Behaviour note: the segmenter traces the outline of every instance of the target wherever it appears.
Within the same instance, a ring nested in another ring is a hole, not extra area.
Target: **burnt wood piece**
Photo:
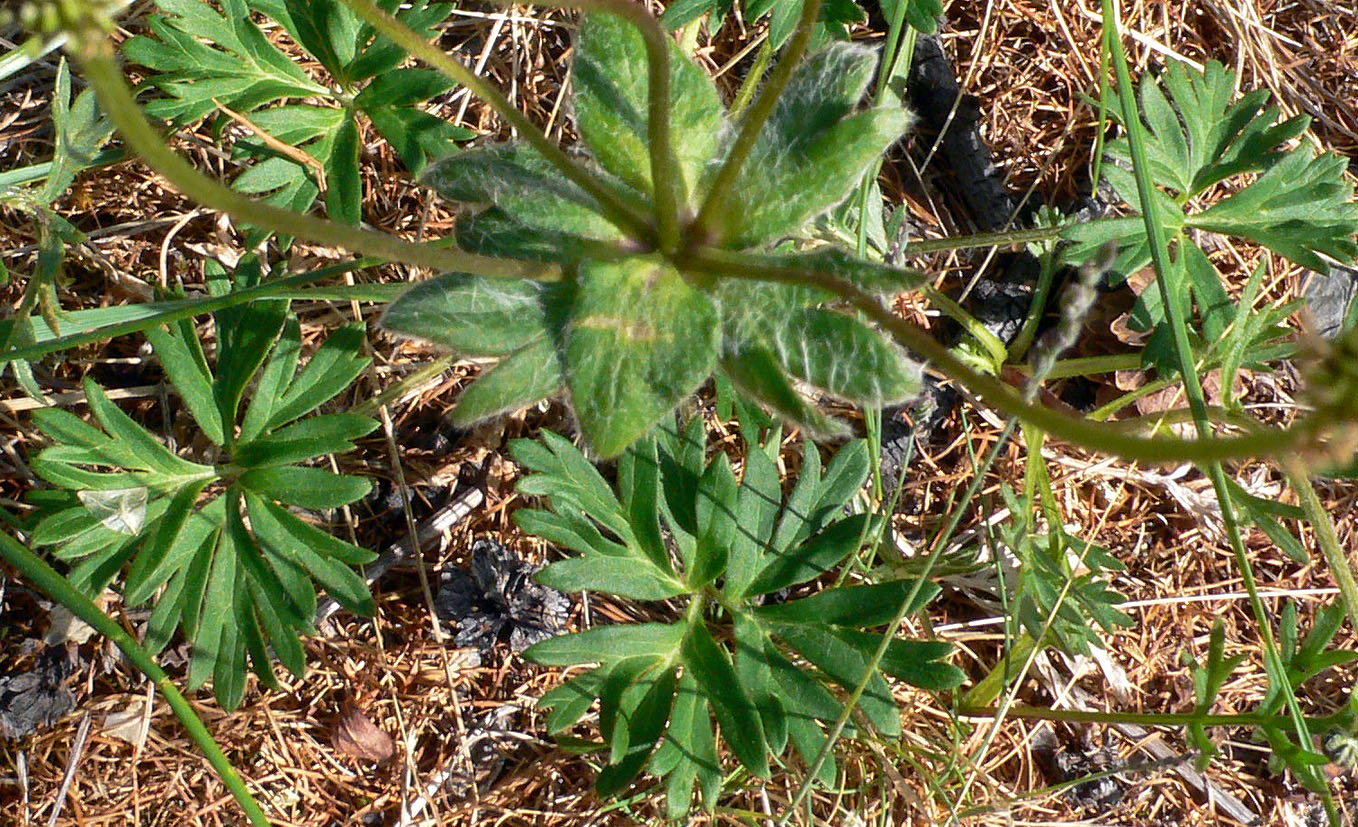
[[[972,220],[980,231],[995,232],[1023,222],[1015,218],[1016,201],[1006,186],[1003,173],[995,164],[992,153],[980,134],[980,108],[976,97],[963,94],[951,63],[936,36],[922,36],[917,39],[908,86],[908,95],[919,121],[919,130],[928,135],[937,136],[939,165],[951,178]]]
[[[27,672],[11,672],[0,676],[0,739],[20,740],[40,729],[49,727],[75,707],[76,699],[64,682],[71,672],[71,663],[63,647],[51,647],[42,652],[34,668]]]

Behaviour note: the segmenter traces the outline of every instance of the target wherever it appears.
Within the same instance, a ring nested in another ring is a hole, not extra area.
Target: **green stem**
[[[920,286],[921,291],[941,312],[961,325],[985,350],[993,370],[998,371],[1005,363],[1008,353],[1004,343],[981,322],[950,297],[926,283]]]
[[[1295,457],[1287,457],[1282,464],[1291,485],[1298,493],[1301,507],[1316,533],[1316,540],[1336,581],[1347,614],[1353,627],[1358,629],[1358,582],[1355,577],[1352,565],[1338,537],[1333,520],[1321,501],[1303,464]]]
[[[137,640],[43,560],[7,533],[0,533],[0,556],[18,569],[32,584],[58,602],[115,644],[139,670],[152,680],[178,718],[190,737],[197,745],[255,827],[270,827],[268,818],[186,698],[178,691],[167,674],[158,665],[150,654]]]
[[[383,34],[398,44],[408,53],[434,67],[487,103],[525,140],[567,178],[595,199],[611,220],[621,228],[640,239],[651,239],[653,232],[645,205],[638,199],[629,199],[569,156],[511,103],[499,90],[370,0],[341,0],[345,5]],[[594,0],[570,5],[628,6],[623,0]],[[568,4],[547,2],[541,5],[563,6]],[[664,85],[668,89],[668,74]]]
[[[673,43],[657,19],[644,5],[628,0],[530,0],[531,4],[559,8],[579,7],[585,10],[614,14],[634,24],[643,37],[647,52],[648,82],[648,131],[652,184],[655,192],[659,249],[670,256],[677,251],[680,243],[679,214],[681,201],[679,167],[673,144],[671,124],[672,73],[671,64]]]
[[[689,239],[701,243],[720,237],[715,224],[725,219],[727,202],[734,193],[737,176],[755,145],[761,130],[773,113],[785,87],[808,47],[823,0],[805,0],[796,33],[760,92],[741,120],[739,132],[727,156],[709,188],[707,196],[689,231]]]
[[[1060,239],[1064,226],[1009,230],[998,232],[980,233],[936,239],[922,239],[909,242],[902,252],[906,255],[919,255],[931,253],[983,247],[1002,246],[1025,243],[1035,243]]]
[[[1105,425],[1024,400],[1018,392],[1004,382],[976,371],[928,334],[883,307],[880,301],[840,278],[816,271],[779,266],[758,255],[705,248],[682,258],[680,267],[713,275],[816,286],[832,292],[887,331],[901,345],[919,355],[1001,411],[1029,422],[1052,436],[1102,453],[1146,463],[1207,462],[1234,458],[1279,456],[1294,450],[1313,435],[1313,423],[1307,418],[1289,428],[1225,438],[1185,439],[1173,437],[1144,438],[1114,431]]]
[[[1011,706],[1003,712],[1007,718],[1114,725],[1121,724],[1180,727],[1196,724],[1205,726],[1242,727],[1277,726],[1288,719],[1273,715],[1258,713],[1225,714],[1107,712],[1041,707]],[[964,717],[994,718],[1001,713],[999,709],[987,707],[965,707],[958,710],[958,715]],[[1344,714],[1338,713],[1333,715],[1312,717],[1305,719],[1321,731],[1332,727],[1341,721]]]
[[[364,416],[375,416],[382,406],[395,401],[413,389],[431,381],[449,368],[456,359],[450,354],[435,359],[376,395],[356,404],[349,408],[348,412]]]
[[[1166,236],[1153,208],[1155,191],[1145,144],[1145,134],[1122,42],[1121,23],[1115,0],[1102,0],[1105,36],[1117,82],[1134,175],[1159,291],[1190,409],[1200,438],[1207,439],[1212,430],[1182,307],[1178,304],[1170,278],[1187,278],[1182,262],[1171,261]],[[1271,619],[1261,598],[1236,517],[1233,499],[1221,461],[1213,459],[1204,463],[1220,506],[1222,522],[1244,583],[1257,624],[1270,683],[1277,687],[1285,700],[1299,744],[1308,749],[1312,742],[1307,722],[1292,690],[1291,682],[1273,637]],[[1333,809],[1332,799],[1326,788],[1321,793],[1329,811]]]
[[[142,114],[112,52],[109,39],[88,34],[74,41],[75,55],[105,110],[127,143],[153,168],[183,193],[203,206],[224,212],[236,220],[321,244],[347,249],[365,255],[443,271],[461,271],[492,277],[559,279],[559,269],[548,265],[505,260],[411,242],[383,233],[366,230],[273,207],[240,194],[203,175],[174,153]]]
[[[771,62],[774,51],[771,39],[765,36],[756,55],[755,61],[745,79],[742,83],[728,111],[729,116],[734,119],[739,118],[751,101]]]
[[[330,266],[311,272],[267,282],[219,296],[183,300],[163,303],[167,309],[139,318],[101,326],[90,330],[58,337],[45,341],[0,352],[0,359],[33,361],[51,353],[146,330],[156,325],[169,323],[267,298],[300,298],[297,288],[347,271],[366,268],[381,263],[379,259],[360,259],[355,261]],[[15,320],[16,325],[25,321],[20,318]]]
[[[1009,356],[1016,361],[1028,356],[1030,348],[1046,310],[1057,267],[1054,254],[1042,256],[1042,268],[1030,304],[1028,316],[1013,343],[1008,349]],[[1055,378],[1052,373],[1054,366],[1046,371],[1042,381]]]

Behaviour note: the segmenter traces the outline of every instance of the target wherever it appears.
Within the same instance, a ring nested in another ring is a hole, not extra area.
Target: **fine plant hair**
[[[113,45],[111,5],[65,0],[20,9],[39,46],[59,40],[92,90],[73,98],[69,72],[59,73],[54,115],[65,136],[46,186],[4,190],[42,225],[40,264],[0,348],[27,393],[44,399],[28,362],[119,334],[143,333],[202,437],[191,451],[172,450],[88,380],[84,390],[95,424],[50,405],[33,417],[47,444],[31,464],[50,487],[30,492],[31,514],[0,535],[0,554],[35,584],[110,637],[157,685],[255,825],[268,818],[153,655],[179,630],[192,645],[188,688],[208,681],[225,709],[244,701],[248,666],[269,686],[276,660],[301,675],[320,588],[360,616],[376,609],[357,567],[373,554],[330,534],[320,513],[363,497],[369,481],[314,464],[352,450],[377,424],[357,411],[319,412],[365,369],[363,329],[335,329],[303,366],[295,300],[317,298],[383,302],[382,330],[489,363],[461,392],[450,419],[463,426],[556,398],[578,423],[579,444],[549,432],[512,446],[534,507],[516,513],[519,528],[569,552],[541,572],[543,584],[670,607],[656,622],[600,626],[538,643],[525,654],[545,666],[591,665],[544,696],[549,730],[600,756],[599,792],[614,796],[642,776],[665,783],[667,815],[718,806],[726,784],[764,776],[792,750],[808,769],[782,824],[819,784],[833,784],[840,737],[899,737],[902,718],[887,678],[950,694],[966,680],[945,643],[901,638],[901,624],[939,593],[933,579],[966,508],[954,507],[923,561],[890,561],[891,521],[859,495],[873,465],[865,442],[843,443],[824,466],[815,440],[844,440],[851,427],[820,404],[825,397],[872,412],[918,395],[926,366],[1010,418],[963,499],[969,503],[1011,434],[1026,442],[1022,484],[999,487],[1014,519],[991,536],[1020,562],[1003,662],[949,700],[959,741],[977,718],[993,720],[986,747],[1005,718],[1182,726],[1207,760],[1213,727],[1249,726],[1340,824],[1316,738],[1352,758],[1358,700],[1322,716],[1303,712],[1304,682],[1354,654],[1330,647],[1343,619],[1358,624],[1358,586],[1311,478],[1352,476],[1358,429],[1358,328],[1348,328],[1307,366],[1306,411],[1282,428],[1261,423],[1232,391],[1234,374],[1295,355],[1282,308],[1256,309],[1262,268],[1233,301],[1198,233],[1240,238],[1313,270],[1358,256],[1358,208],[1343,158],[1296,143],[1310,119],[1282,117],[1263,91],[1234,94],[1235,76],[1216,61],[1132,83],[1114,2],[1103,0],[1106,57],[1099,106],[1126,134],[1100,148],[1095,167],[1128,205],[1129,215],[914,245],[905,252],[1031,242],[1079,270],[1052,332],[1036,337],[1041,307],[1027,327],[1028,352],[1011,352],[918,272],[867,254],[867,211],[878,164],[914,122],[888,81],[910,31],[934,26],[934,0],[895,3],[886,53],[843,42],[811,45],[857,12],[848,2],[750,2],[744,10],[771,18],[781,44],[729,103],[664,26],[722,5],[680,1],[661,20],[629,0],[542,3],[583,10],[571,79],[579,151],[563,151],[490,84],[429,41],[451,4],[381,0],[223,0],[224,15],[199,0],[163,0],[150,29],[121,52],[142,66],[143,88],[130,89]],[[1252,711],[1217,715],[1215,700],[1238,665],[1214,629],[1205,661],[1185,656],[1196,688],[1191,712],[1127,713],[1032,708],[1015,703],[1022,676],[1043,647],[1086,653],[1127,618],[1108,577],[1122,565],[1109,550],[1066,531],[1041,451],[1047,439],[1138,462],[1196,463],[1209,477],[1256,623],[1269,693]],[[61,249],[72,234],[49,207],[78,169],[94,163],[113,126],[127,148],[190,198],[235,220],[249,241],[307,239],[368,257],[312,272],[276,275],[259,257],[208,269],[208,296],[159,296],[130,319],[102,308],[70,315],[81,327],[67,333],[56,297]],[[1115,281],[1149,265],[1157,276],[1131,314],[1148,345],[1133,358],[1183,388],[1195,437],[1163,434],[1157,417],[1109,423],[1045,405],[1043,380],[1094,372],[1070,350],[1101,275]],[[413,175],[462,211],[453,238],[415,242],[363,227],[360,124],[371,124]],[[1293,557],[1308,557],[1286,520],[1309,522],[1341,594],[1303,636],[1294,608],[1273,619],[1262,602],[1241,530],[1253,524]],[[207,118],[257,129],[236,151],[249,169],[227,186],[198,171],[166,145],[149,115],[173,127]],[[516,142],[460,149],[467,136],[419,107],[456,84],[481,98],[520,135]],[[675,414],[711,380],[739,422],[743,453],[709,452],[703,420]],[[894,312],[891,299],[915,289],[962,322],[971,339],[952,349]],[[1285,507],[1247,493],[1225,466],[1249,458],[1277,463],[1300,501]],[[410,286],[322,287],[320,280],[380,261],[428,267],[440,274]],[[90,601],[110,584],[152,610],[146,641],[137,641]],[[251,12],[274,18],[338,83],[321,86],[266,40]],[[777,471],[784,427],[802,433],[801,470],[786,492]],[[853,251],[824,237],[857,204],[857,243]],[[1222,403],[1208,406],[1201,373],[1222,370]],[[211,360],[194,321],[210,316],[217,351]],[[599,472],[598,461],[617,461],[614,483]],[[1006,381],[1027,357],[1027,381]]]

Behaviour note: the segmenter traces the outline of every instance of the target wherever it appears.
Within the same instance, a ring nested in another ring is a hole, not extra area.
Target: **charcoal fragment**
[[[1061,784],[1096,775],[1125,769],[1127,765],[1108,744],[1096,747],[1089,731],[1073,743],[1062,740],[1047,726],[1034,733],[1032,743],[1034,754],[1051,782]],[[1122,801],[1126,791],[1126,784],[1116,775],[1106,775],[1077,782],[1065,790],[1064,797],[1073,806],[1098,816],[1105,815]]]
[[[1006,187],[1003,172],[994,161],[992,153],[980,133],[980,109],[976,98],[964,94],[940,40],[933,35],[917,39],[909,84],[909,94],[913,108],[919,116],[921,132],[938,136],[942,164],[953,174],[952,190],[957,192],[979,229],[987,232],[1003,230],[1023,219],[1015,221],[1015,200]]]
[[[523,757],[520,749],[528,737],[523,730],[524,718],[521,707],[510,703],[502,703],[468,719],[463,742],[471,766],[464,765],[448,777],[444,787],[456,798],[463,799],[488,791],[503,776],[512,764]]]
[[[1072,805],[1090,812],[1103,814],[1119,804],[1125,793],[1122,783],[1115,776],[1109,775],[1077,783],[1066,791],[1066,798]],[[1109,747],[1105,746],[1092,752],[1068,748],[1058,751],[1054,759],[1062,781],[1070,781],[1116,768],[1116,756]]]
[[[1011,344],[1018,335],[1030,312],[1034,288],[1029,284],[994,280],[982,277],[976,281],[966,303],[967,309],[993,334],[1006,345]]]
[[[438,616],[453,629],[455,646],[489,652],[500,640],[506,640],[513,652],[520,652],[537,642],[559,634],[569,616],[570,600],[564,593],[535,583],[532,578],[540,568],[527,563],[506,547],[492,539],[480,539],[473,544],[471,572],[458,569],[448,573],[434,603]]]
[[[64,647],[50,647],[43,652],[32,670],[25,672],[12,671],[0,675],[0,739],[19,740],[43,728],[49,727],[74,708],[76,703],[74,695],[63,683],[72,670]]]

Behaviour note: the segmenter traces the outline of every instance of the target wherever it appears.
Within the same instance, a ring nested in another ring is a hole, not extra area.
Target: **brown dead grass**
[[[426,800],[414,824],[616,824],[658,820],[660,803],[647,787],[614,807],[593,797],[591,763],[545,740],[532,704],[559,676],[510,657],[476,667],[435,641],[414,574],[402,569],[379,581],[375,622],[338,615],[307,648],[312,667],[304,679],[286,679],[284,692],[251,692],[242,710],[225,715],[205,692],[194,697],[198,710],[279,825],[399,824],[404,809]],[[1211,492],[1197,472],[1147,471],[1048,445],[1054,489],[1069,523],[1110,550],[1129,567],[1115,585],[1134,602],[1135,627],[1107,636],[1108,649],[1134,687],[1128,701],[1114,700],[1099,670],[1048,672],[1086,692],[1099,708],[1144,711],[1186,710],[1192,705],[1192,685],[1179,653],[1203,656],[1212,623],[1224,622],[1231,651],[1251,655],[1221,695],[1221,711],[1248,710],[1265,692],[1256,629],[1228,548],[1201,511]],[[96,640],[82,647],[86,665],[74,681],[81,707],[58,726],[21,744],[0,744],[0,823],[44,825],[55,803],[82,716],[94,725],[58,824],[235,825],[240,813],[167,710],[135,673]],[[946,40],[967,91],[979,97],[988,140],[1007,169],[1011,185],[1059,201],[1076,193],[1097,127],[1080,97],[1093,88],[1100,25],[1076,3],[1013,1],[954,5]],[[1082,816],[1051,785],[1030,749],[1035,726],[1008,720],[983,751],[988,722],[957,723],[941,700],[901,688],[907,735],[900,743],[848,742],[841,747],[842,789],[817,793],[797,822],[939,824],[959,812],[974,824],[1071,823]],[[1358,14],[1336,2],[1177,2],[1128,4],[1129,49],[1137,71],[1155,67],[1168,52],[1196,60],[1219,58],[1240,71],[1242,87],[1267,85],[1286,112],[1314,115],[1311,140],[1358,159]],[[86,231],[126,225],[71,251],[61,300],[69,308],[141,300],[166,279],[201,285],[201,258],[236,241],[217,216],[203,214],[133,162],[84,176],[59,209]],[[569,112],[564,101],[571,15],[513,6],[505,15],[488,7],[454,17],[443,44],[478,65],[536,121],[569,140]],[[426,555],[431,570],[464,563],[472,537],[490,532],[540,559],[547,551],[517,536],[508,517],[520,503],[504,441],[561,420],[560,409],[523,415],[454,443],[445,454],[406,448],[399,461],[418,491],[432,491],[464,469],[487,463],[488,502]],[[954,439],[918,462],[905,484],[905,533],[932,530],[972,471],[968,456],[993,444],[999,420],[972,409],[967,432],[953,422]],[[454,213],[412,183],[388,150],[370,139],[365,159],[366,219],[375,226],[416,238],[449,233]],[[1092,823],[1135,825],[1213,825],[1233,822],[1163,768],[1129,777],[1126,801]],[[1296,824],[1310,800],[1287,779],[1271,775],[1244,744],[1213,764],[1209,777],[1269,824]],[[0,96],[0,164],[14,168],[49,156],[51,136],[44,128],[51,74],[40,73]],[[958,587],[931,610],[930,625],[959,646],[958,664],[977,679],[993,668],[1004,642],[986,607]],[[47,363],[43,379],[59,389],[74,389],[87,373],[114,387],[153,385],[136,340],[125,338]],[[1293,592],[1306,623],[1332,583],[1322,564],[1297,565],[1254,532],[1248,538],[1261,588]],[[715,821],[751,823],[781,812],[803,775],[794,764],[763,785],[738,778]],[[349,703],[396,740],[396,757],[380,764],[347,757],[332,747],[332,728]],[[462,365],[392,407],[398,434],[435,426],[471,372]],[[30,449],[25,417],[1,411],[0,496],[16,502],[32,480],[22,459]],[[734,19],[719,34],[699,37],[699,56],[712,68],[736,65],[719,80],[729,95],[751,58],[736,59],[761,31]],[[376,337],[376,370],[360,383],[355,399],[388,385],[429,354]],[[11,587],[4,649],[12,658],[23,640],[42,634],[41,610]],[[510,733],[495,741],[500,759],[471,764],[478,720],[508,704]],[[435,109],[495,139],[509,137],[488,109],[452,95]],[[1141,745],[1102,728],[1056,727],[1062,743],[1104,742],[1132,763],[1146,760]],[[1352,485],[1320,487],[1349,549],[1358,539]],[[1326,712],[1343,702],[1350,675],[1335,674],[1306,687],[1306,708]],[[136,746],[105,731],[109,716],[142,709],[150,697],[147,738]],[[204,132],[180,137],[179,148],[203,168],[222,169],[212,138]],[[1290,407],[1293,378],[1285,373],[1255,382],[1250,398]],[[983,490],[993,508],[999,483],[1021,475],[1022,448],[1012,445]],[[0,236],[11,251],[33,243],[33,229],[16,215],[0,212]],[[356,460],[366,474],[391,478],[393,465],[380,439],[371,441]],[[1289,496],[1268,468],[1241,467],[1236,477],[1267,496]],[[1019,704],[1051,704],[1051,681],[1034,671],[1016,689]],[[1302,274],[1277,260],[1267,301],[1294,296]],[[347,305],[304,307],[309,335],[350,315]],[[1224,248],[1216,254],[1230,273],[1246,274],[1261,253]],[[399,539],[399,530],[358,520],[357,535],[375,548]],[[591,618],[633,619],[637,608],[591,602]],[[159,395],[147,391],[134,404],[135,413],[158,420]],[[404,268],[386,267],[359,275],[366,279],[410,279]],[[27,765],[27,801],[11,781],[21,752]],[[915,211],[947,227],[956,219],[920,203]],[[1354,780],[1346,773],[1334,782],[1338,798],[1354,795]],[[300,247],[299,259],[332,259],[332,251]],[[31,265],[31,254],[6,260],[20,274]],[[22,279],[4,289],[5,300],[17,305]],[[134,625],[141,617],[114,604],[115,615]],[[1353,630],[1344,629],[1338,644],[1354,646]],[[1177,733],[1160,736],[1182,751]]]

